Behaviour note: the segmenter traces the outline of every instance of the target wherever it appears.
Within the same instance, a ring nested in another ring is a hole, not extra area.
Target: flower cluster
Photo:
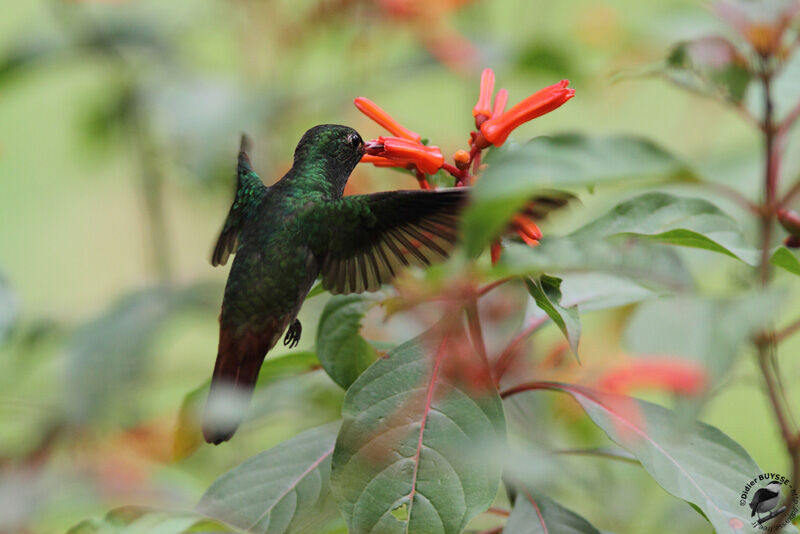
[[[494,94],[495,76],[492,69],[486,68],[482,73],[478,100],[472,111],[476,129],[470,133],[469,150],[458,150],[453,154],[453,164],[447,163],[439,147],[429,145],[423,141],[421,135],[404,127],[375,103],[364,97],[357,97],[354,102],[359,110],[389,132],[392,136],[382,136],[366,143],[366,153],[361,161],[380,167],[396,167],[408,169],[414,173],[422,189],[432,189],[428,177],[442,171],[452,175],[456,187],[467,186],[474,182],[476,175],[481,169],[481,152],[491,146],[498,147],[505,143],[511,132],[522,124],[556,109],[574,96],[574,89],[568,88],[568,80],[543,88],[507,110],[508,90],[501,89]],[[509,229],[516,232],[525,243],[534,247],[543,236],[537,225],[523,210],[512,218]],[[502,248],[498,240],[492,246],[492,261],[497,262]]]

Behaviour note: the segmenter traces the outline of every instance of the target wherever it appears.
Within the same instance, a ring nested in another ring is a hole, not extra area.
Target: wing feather
[[[329,203],[324,209],[328,209],[326,220],[331,222],[330,238],[322,248],[321,272],[324,287],[332,293],[346,293],[376,290],[396,276],[404,267],[415,266],[425,267],[448,257],[459,239],[459,216],[467,201],[469,188],[455,188],[432,191],[395,191],[345,197]],[[573,195],[559,192],[547,192],[534,197],[524,212],[538,221],[550,212],[567,204]]]

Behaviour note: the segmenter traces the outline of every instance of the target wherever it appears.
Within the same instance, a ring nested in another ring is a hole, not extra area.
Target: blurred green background
[[[289,168],[294,145],[307,127],[326,122],[353,125],[366,140],[384,133],[351,105],[355,96],[367,96],[450,155],[466,145],[481,68],[491,65],[512,103],[557,80],[569,77],[577,95],[568,105],[515,131],[517,139],[557,132],[632,133],[651,138],[695,164],[705,174],[755,197],[761,158],[758,136],[740,117],[716,103],[687,94],[655,78],[614,82],[617,73],[662,59],[673,41],[702,34],[721,25],[701,2],[685,1],[390,1],[51,1],[5,2],[0,25],[0,267],[7,283],[0,290],[0,423],[0,532],[60,532],[82,519],[121,504],[149,504],[174,509],[191,508],[209,483],[227,468],[311,426],[337,418],[342,393],[324,374],[310,373],[297,382],[276,385],[255,400],[265,414],[223,447],[204,446],[187,459],[172,461],[175,420],[184,396],[209,377],[215,357],[218,309],[227,268],[213,269],[207,259],[232,197],[235,156],[241,131],[254,136],[254,166],[268,185]],[[691,508],[673,500],[637,468],[575,458],[568,463],[576,483],[559,489],[568,504],[601,528],[622,532],[705,532],[710,529]],[[786,472],[786,460],[749,357],[742,359],[728,387],[713,399],[702,416],[744,446],[765,471]],[[624,311],[585,319],[584,357],[588,365],[617,354]],[[722,295],[747,275],[746,270],[700,251],[685,254],[708,292]],[[582,196],[584,207],[554,221],[544,231],[558,233],[573,228],[631,193],[617,188]],[[393,171],[359,167],[349,186],[351,192],[416,187],[413,179]],[[593,444],[603,441],[574,415],[540,421],[541,428]],[[300,312],[305,334],[298,350],[312,350],[317,317],[326,297],[317,297]],[[786,358],[783,369],[787,384],[800,380],[800,360]],[[636,514],[610,502],[609,495],[623,495],[642,506]],[[789,149],[784,175],[795,176],[800,158]],[[713,199],[753,229],[736,206],[723,199]],[[800,349],[797,338],[781,348],[789,355]],[[380,338],[382,325],[377,318],[367,325]],[[787,274],[778,273],[779,281],[793,297]]]

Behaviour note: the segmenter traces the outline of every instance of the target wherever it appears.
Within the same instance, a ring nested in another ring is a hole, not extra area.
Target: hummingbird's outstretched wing
[[[235,253],[238,242],[238,236],[243,222],[248,215],[256,209],[268,190],[253,169],[247,152],[251,143],[247,135],[242,135],[237,167],[237,185],[234,200],[212,254],[211,261],[212,266],[224,265],[231,254]]]
[[[321,272],[324,288],[335,294],[378,290],[381,284],[389,282],[407,265],[425,266],[448,257],[458,239],[459,214],[468,201],[469,188],[455,188],[433,191],[420,190],[410,191],[395,191],[344,197],[326,206],[331,224],[331,238],[321,262]],[[533,197],[530,211],[534,218],[541,219],[551,211],[567,204],[573,197],[569,193],[552,192]]]

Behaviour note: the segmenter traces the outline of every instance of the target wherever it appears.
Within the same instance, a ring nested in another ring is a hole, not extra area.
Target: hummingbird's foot
[[[287,344],[290,348],[294,348],[298,344],[301,337],[302,329],[301,322],[296,318],[287,331],[283,342],[286,347]]]

